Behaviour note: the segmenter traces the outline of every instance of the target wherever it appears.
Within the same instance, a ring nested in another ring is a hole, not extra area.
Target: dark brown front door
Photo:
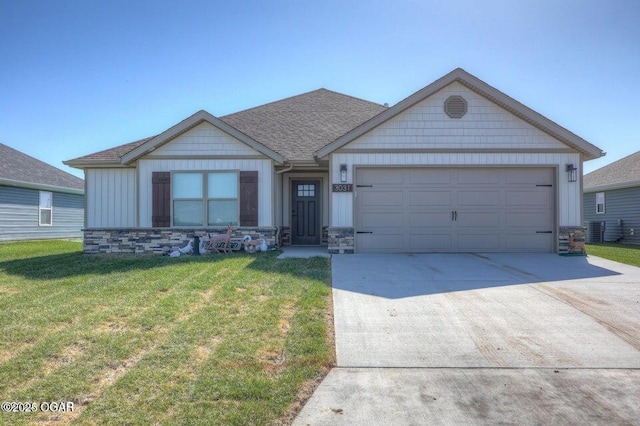
[[[291,236],[291,241],[292,245],[319,245],[321,241],[320,234],[320,181],[297,180],[292,182],[292,208],[291,213],[292,217]]]

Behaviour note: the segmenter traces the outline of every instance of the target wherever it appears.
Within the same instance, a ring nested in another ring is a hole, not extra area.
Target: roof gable
[[[277,162],[282,163],[286,160],[284,157],[219,119],[204,110],[200,111],[168,129],[155,137],[150,138],[121,157],[121,162],[126,165],[151,152],[175,138],[204,122],[207,122],[239,141],[244,143],[252,148]]]
[[[477,152],[481,150],[502,150],[510,151],[517,150],[539,152],[574,152],[568,146],[539,129],[524,121],[481,95],[454,81],[430,96],[420,101],[340,148],[338,152],[362,151],[397,152],[421,152],[426,150],[434,152]],[[451,118],[445,110],[444,104],[451,99],[462,99],[465,111],[461,117]]]
[[[40,188],[59,189],[68,189],[75,193],[82,193],[84,190],[84,181],[73,175],[3,144],[0,144],[0,181],[6,184],[10,184],[25,187],[36,185]]]
[[[314,153],[317,158],[321,158],[351,142],[441,90],[452,83],[457,82],[501,107],[522,120],[541,130],[570,147],[582,153],[586,160],[600,157],[605,155],[600,149],[562,127],[470,74],[462,69],[458,68],[408,97],[375,117],[355,128]]]
[[[583,181],[583,185],[585,192],[593,192],[598,190],[624,188],[635,186],[640,186],[640,151],[637,152],[596,170],[584,176]]]

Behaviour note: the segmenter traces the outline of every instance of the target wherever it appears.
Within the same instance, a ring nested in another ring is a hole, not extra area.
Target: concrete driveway
[[[383,424],[640,424],[640,269],[594,257],[563,257],[553,254],[401,254],[397,255],[338,255],[332,257],[332,266],[337,366],[322,383],[296,420],[295,425]]]

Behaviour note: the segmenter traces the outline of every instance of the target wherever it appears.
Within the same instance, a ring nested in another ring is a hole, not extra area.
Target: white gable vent
[[[445,113],[451,118],[462,118],[466,114],[467,110],[467,102],[462,96],[454,95],[451,96],[445,101],[444,106]]]

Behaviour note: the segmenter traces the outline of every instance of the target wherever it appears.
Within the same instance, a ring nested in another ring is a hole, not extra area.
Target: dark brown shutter
[[[152,227],[170,227],[171,223],[170,195],[171,177],[170,172],[152,172]]]
[[[240,226],[258,226],[258,171],[240,171]]]

